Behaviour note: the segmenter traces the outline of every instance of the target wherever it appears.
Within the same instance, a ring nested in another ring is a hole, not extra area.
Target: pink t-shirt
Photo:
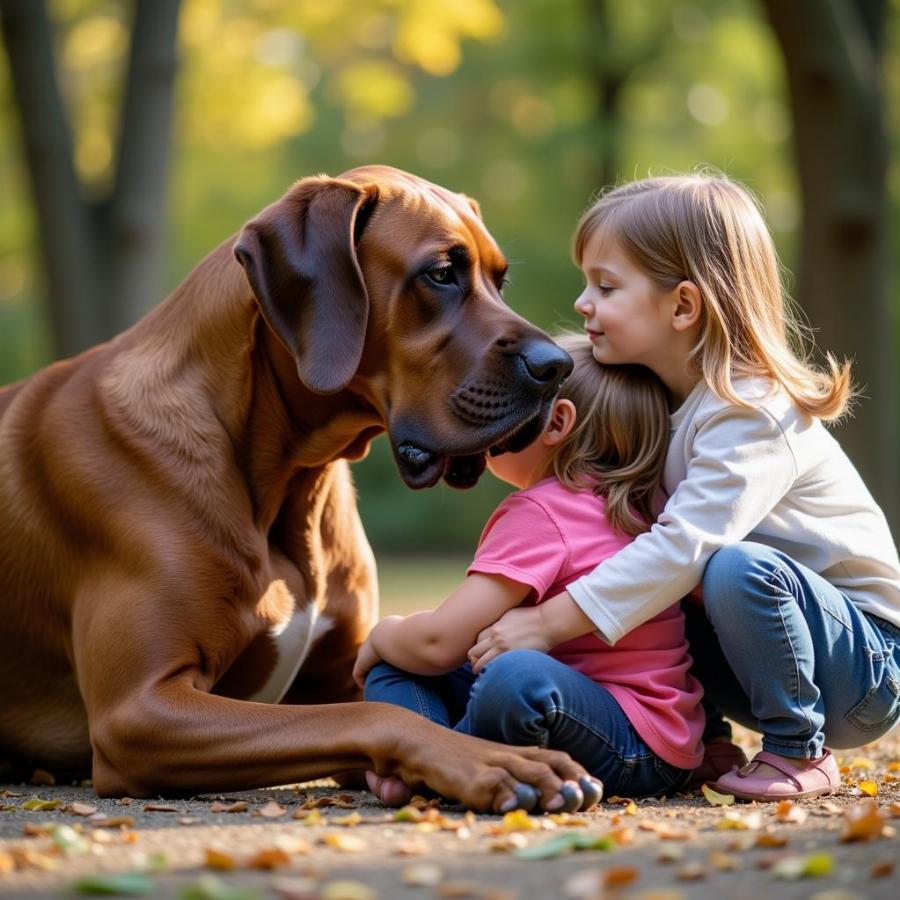
[[[680,768],[693,769],[702,761],[702,735],[705,719],[700,703],[702,687],[688,671],[691,664],[680,605],[676,604],[633,630],[611,647],[591,633],[553,647],[549,654],[609,689],[644,742],[662,759]],[[612,529],[605,515],[605,501],[588,490],[571,491],[553,477],[506,497],[487,522],[468,572],[499,574],[534,588],[523,605],[533,605],[564,591],[567,585],[628,544],[633,539]]]

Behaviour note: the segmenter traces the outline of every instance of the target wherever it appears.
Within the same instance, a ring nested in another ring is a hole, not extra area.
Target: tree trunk
[[[94,227],[90,210],[82,198],[72,159],[72,139],[58,87],[53,56],[51,28],[44,5],[36,0],[0,0],[3,38],[9,60],[14,95],[20,118],[25,155],[31,181],[47,283],[49,321],[56,355],[69,356],[87,347],[100,330],[100,295]]]
[[[128,79],[124,96],[115,181],[109,197],[94,207],[84,197],[74,168],[71,133],[58,86],[52,46],[52,29],[42,0],[0,0],[3,38],[8,57],[36,210],[44,266],[52,340],[55,356],[69,356],[110,337],[139,318],[161,298],[164,256],[165,190],[168,162],[177,23],[180,0],[136,0]]]
[[[165,262],[166,187],[169,158],[174,79],[177,66],[176,51],[177,25],[180,0],[139,0],[136,6],[129,68],[118,148],[116,177],[105,220],[104,246],[110,253],[107,289],[110,322],[115,332],[128,327],[139,319],[161,299]]]
[[[803,230],[798,272],[797,299],[815,329],[818,347],[853,359],[855,379],[863,391],[854,416],[837,430],[837,435],[896,530],[900,525],[900,501],[895,459],[898,437],[893,323],[888,300],[887,241],[887,149],[881,77],[880,39],[885,13],[885,0],[762,0],[782,50],[793,111],[795,152],[802,195]]]

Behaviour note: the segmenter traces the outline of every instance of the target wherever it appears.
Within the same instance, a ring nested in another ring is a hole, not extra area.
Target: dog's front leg
[[[452,732],[398,707],[376,703],[351,703],[304,706],[262,704],[209,694],[217,678],[224,647],[240,633],[240,618],[226,601],[204,602],[201,584],[188,594],[151,588],[141,580],[108,577],[95,580],[74,611],[73,634],[78,677],[89,717],[95,789],[103,795],[131,794],[137,796],[236,790],[301,781],[350,770],[372,769],[381,775],[397,775],[412,787],[423,785],[478,810],[498,810],[513,799],[519,782],[536,786],[545,806],[556,796],[564,779],[577,780],[587,773],[563,753],[527,748],[511,748]],[[232,658],[237,651],[232,645],[225,654]]]

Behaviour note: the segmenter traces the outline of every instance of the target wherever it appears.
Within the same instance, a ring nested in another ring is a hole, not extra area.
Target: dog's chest
[[[279,703],[284,697],[317,642],[334,624],[332,617],[322,612],[319,604],[308,600],[304,595],[296,596],[281,578],[271,581],[256,605],[250,620],[255,636],[216,685],[216,692],[239,699],[268,703]]]
[[[267,640],[273,656],[273,663],[263,683],[246,698],[257,702],[276,703],[281,701],[302,667],[311,650],[319,639],[334,625],[333,621],[328,615],[321,613],[315,603],[308,603],[301,607],[295,606],[289,617],[268,629]]]

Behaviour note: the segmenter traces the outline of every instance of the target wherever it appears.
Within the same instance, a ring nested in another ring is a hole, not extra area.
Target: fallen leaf
[[[205,873],[184,888],[178,895],[179,900],[260,900],[260,894],[250,888],[233,887],[225,883],[217,877],[209,873]]]
[[[446,898],[480,897],[483,892],[481,886],[473,882],[467,881],[447,881],[436,886],[435,891],[436,896]]]
[[[213,848],[206,848],[205,853],[205,866],[208,868],[221,871],[229,871],[237,868],[237,861],[234,856],[230,853]]]
[[[665,863],[670,863],[679,862],[684,858],[685,852],[683,846],[672,844],[668,844],[662,846],[658,853],[656,858],[658,862]]]
[[[321,842],[326,846],[346,852],[356,852],[366,848],[366,843],[356,836],[345,833],[329,833],[322,838]]]
[[[14,792],[7,789],[2,789],[0,792],[0,797],[9,798],[16,798],[22,796],[20,792]]]
[[[895,859],[876,861],[871,867],[869,871],[869,877],[873,879],[887,877],[893,874],[895,866]]]
[[[290,864],[291,858],[287,852],[279,847],[272,847],[259,850],[247,860],[246,867],[252,869],[271,870],[285,866]]]
[[[321,888],[320,895],[321,900],[376,900],[377,894],[374,890],[361,882],[348,880],[340,880],[325,883]]]
[[[871,780],[865,780],[858,782],[857,787],[862,793],[869,797],[875,797],[878,793],[878,786],[876,782]]]
[[[319,900],[319,888],[318,883],[315,879],[303,877],[288,877],[280,876],[272,879],[269,883],[269,888],[279,896],[280,900]]]
[[[802,824],[808,817],[808,811],[791,800],[782,800],[777,804],[776,811],[776,818],[783,822],[789,822],[797,824]]]
[[[776,862],[771,869],[773,877],[782,880],[795,880],[808,877],[813,878],[828,876],[834,869],[834,860],[831,854],[824,852],[818,852],[806,856],[786,857]]]
[[[235,801],[231,803],[224,803],[219,801],[215,801],[210,806],[210,812],[215,813],[227,813],[231,814],[244,812],[249,809],[249,804],[245,801]]]
[[[142,809],[146,812],[154,812],[175,813],[180,810],[176,807],[171,805],[160,803],[146,803]]]
[[[74,884],[74,888],[78,893],[93,894],[111,894],[140,895],[148,894],[156,888],[153,880],[143,873],[134,872],[108,875],[95,875],[86,877],[79,880]]]
[[[118,805],[129,806],[134,803],[134,799],[126,796],[121,798],[117,801]]]
[[[539,826],[536,820],[528,815],[527,811],[518,809],[505,814],[498,828],[499,833],[505,833],[521,831],[528,831],[537,829]]]
[[[894,801],[887,809],[887,813],[890,818],[896,818],[900,817],[900,802]]]
[[[714,806],[732,806],[735,802],[735,796],[717,792],[704,783],[701,790],[708,803]]]
[[[856,769],[873,770],[876,768],[876,764],[871,759],[864,757],[854,757],[848,764],[851,769]]]
[[[33,811],[47,811],[57,809],[63,805],[63,801],[58,799],[50,800],[44,800],[38,797],[25,801],[21,806],[22,809]]]
[[[518,858],[529,859],[548,859],[583,850],[613,850],[616,846],[616,842],[607,835],[594,835],[584,832],[568,832],[558,835],[544,842],[520,849],[513,854]]]
[[[886,819],[873,799],[866,798],[848,807],[844,810],[843,829],[841,836],[841,842],[864,841],[880,837],[884,831]]]
[[[756,836],[755,842],[755,846],[765,848],[781,848],[785,846],[789,843],[788,838],[775,833],[768,832]]]
[[[183,817],[178,820],[178,824],[185,826],[196,824],[202,821],[199,817]]]
[[[842,807],[832,801],[824,801],[819,804],[820,810],[828,814],[837,814],[842,811]]]
[[[440,883],[444,877],[444,870],[439,866],[433,863],[424,862],[406,866],[403,870],[401,876],[403,883],[411,886],[424,887],[431,887]]]
[[[394,853],[398,855],[405,856],[422,855],[428,853],[430,848],[426,842],[419,838],[414,838],[409,840],[400,842],[394,846]]]
[[[639,873],[637,869],[633,867],[618,866],[610,868],[604,871],[603,876],[603,883],[606,888],[618,888],[632,883],[638,879]]]
[[[71,826],[65,825],[54,826],[52,833],[52,840],[54,845],[65,855],[79,855],[87,852],[89,848],[89,844],[82,835],[75,831]]]
[[[346,808],[353,808],[357,805],[352,802],[352,795],[343,794],[336,796],[326,796],[315,798],[307,798],[301,806],[300,809],[315,809],[327,807]]]
[[[99,820],[92,820],[92,825],[96,828],[130,828],[134,826],[134,818],[130,816],[121,816],[117,817],[111,817]]]
[[[644,820],[637,825],[639,829],[656,833],[661,840],[688,840],[694,837],[695,833],[692,829],[678,828],[673,826],[668,823],[662,823],[649,820]]]
[[[15,871],[16,867],[14,857],[10,854],[0,850],[0,875],[10,874]]]
[[[333,817],[329,820],[330,824],[345,827],[353,827],[358,825],[363,821],[363,817],[357,810],[344,816],[338,817]]]
[[[269,818],[278,818],[283,816],[288,812],[287,808],[274,801],[270,801],[254,812],[254,816]]]
[[[299,809],[294,812],[292,819],[302,820],[304,825],[313,826],[324,824],[327,820],[319,813],[318,809],[307,810],[303,809]]]
[[[75,815],[87,817],[95,814],[98,811],[96,807],[78,802],[74,802],[68,807],[68,811]]]
[[[26,822],[23,828],[23,834],[28,837],[45,837],[50,835],[55,825],[48,823],[38,823]]]
[[[676,871],[676,879],[684,881],[695,881],[704,879],[707,874],[706,869],[698,862],[694,861],[685,864]]]
[[[527,840],[521,832],[513,832],[494,839],[489,844],[489,849],[494,852],[508,852],[520,849],[527,845]]]
[[[729,809],[717,823],[718,830],[758,830],[762,825],[762,817],[760,812],[754,812],[744,815]]]
[[[708,861],[710,866],[720,871],[735,871],[742,868],[742,862],[736,857],[718,850],[712,850],[709,855]]]

